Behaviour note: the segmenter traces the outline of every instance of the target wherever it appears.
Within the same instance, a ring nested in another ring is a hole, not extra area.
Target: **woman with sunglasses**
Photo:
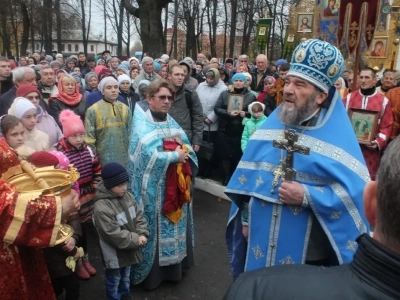
[[[63,136],[61,131],[59,127],[52,116],[50,116],[46,110],[44,110],[41,102],[45,103],[41,98],[38,90],[36,87],[29,84],[24,84],[19,86],[16,92],[16,97],[23,97],[29,100],[36,107],[37,111],[37,122],[36,126],[38,130],[45,132],[49,137],[49,146],[51,147],[56,144]]]

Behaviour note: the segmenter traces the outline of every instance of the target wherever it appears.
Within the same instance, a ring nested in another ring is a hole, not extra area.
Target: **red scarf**
[[[76,84],[74,93],[71,95],[67,94],[63,89],[62,79],[58,82],[58,86],[59,94],[50,97],[49,100],[57,99],[61,102],[69,106],[74,106],[80,103],[82,96],[79,91],[79,87],[77,83]]]
[[[192,174],[189,162],[187,161],[183,163],[170,164],[167,170],[166,179],[166,184],[164,202],[162,213],[172,222],[176,224],[182,217],[182,209],[183,204],[190,202],[191,197],[190,193],[191,179]],[[164,140],[163,147],[165,151],[175,151],[176,147],[180,145],[176,141]],[[182,148],[185,150],[187,149],[184,145]]]

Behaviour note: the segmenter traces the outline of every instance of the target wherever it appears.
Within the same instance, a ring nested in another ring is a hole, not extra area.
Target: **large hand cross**
[[[305,146],[300,145],[296,143],[298,140],[298,136],[295,130],[291,129],[284,132],[285,140],[273,140],[273,146],[277,148],[284,149],[287,151],[285,162],[283,163],[283,167],[284,177],[286,181],[290,181],[294,180],[296,175],[296,171],[293,167],[294,163],[294,158],[293,156],[295,152],[305,155],[310,155],[310,148]]]

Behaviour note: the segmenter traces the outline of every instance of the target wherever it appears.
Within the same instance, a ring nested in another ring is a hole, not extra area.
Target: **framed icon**
[[[313,14],[307,13],[299,13],[298,15],[297,24],[298,32],[312,32],[313,22]]]
[[[385,58],[387,55],[387,49],[388,37],[376,37],[372,40],[371,47],[370,56],[376,58]]]
[[[260,27],[259,30],[259,36],[264,36],[266,33],[266,27]]]
[[[233,94],[229,96],[228,103],[227,111],[229,112],[236,111],[241,111],[243,110],[244,100],[244,95]]]
[[[370,144],[375,138],[377,131],[378,127],[379,111],[374,111],[362,109],[356,109],[350,108],[349,113],[350,120],[357,139],[360,144]]]

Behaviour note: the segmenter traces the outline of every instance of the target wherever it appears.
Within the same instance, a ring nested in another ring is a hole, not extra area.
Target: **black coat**
[[[83,96],[81,100],[77,105],[71,106],[65,104],[58,99],[54,99],[54,98],[50,100],[49,101],[48,113],[52,116],[62,130],[62,126],[59,120],[59,114],[60,114],[62,110],[68,109],[72,110],[75,114],[79,115],[82,120],[83,121],[84,121],[86,110],[86,102]]]
[[[285,265],[265,268],[244,273],[234,282],[226,294],[223,300],[241,300],[246,299],[257,300],[272,299],[276,300],[299,299],[315,300],[319,299],[330,300],[353,300],[358,299],[367,300],[400,299],[400,255],[391,251],[369,236],[365,234],[357,238],[358,248],[351,263],[329,268],[306,265]]]
[[[5,80],[0,82],[0,96],[4,94],[10,90],[14,85],[13,81],[12,80],[12,75],[11,75]]]
[[[264,88],[264,80],[266,77],[267,76],[272,76],[276,78],[278,77],[276,73],[271,70],[272,69],[267,68],[263,74],[258,84],[257,83],[257,72],[258,72],[257,68],[253,68],[255,69],[251,71],[252,80],[251,87],[252,90],[258,92],[262,92]]]
[[[43,252],[49,274],[52,279],[58,278],[72,274],[72,270],[66,266],[66,258],[70,256],[74,256],[76,254],[77,248],[75,248],[69,252],[64,251],[62,248],[65,244],[63,243],[53,247],[48,247],[43,249]],[[67,224],[73,228],[74,232],[72,236],[76,241],[76,247],[82,235],[82,231],[80,223],[79,216],[75,215],[68,219]]]
[[[135,93],[134,89],[132,88],[131,87],[129,93],[126,93],[120,90],[119,95],[122,97],[123,101],[121,99],[120,101],[127,105],[129,107],[132,114],[133,115],[136,103],[140,101],[139,95]]]
[[[215,113],[218,117],[218,139],[216,143],[215,152],[218,158],[228,160],[239,161],[242,155],[241,144],[241,139],[244,127],[242,123],[243,119],[241,116],[231,116],[230,112],[227,111],[229,99],[229,95],[234,94],[227,91],[223,91],[220,95],[215,105],[214,110]],[[246,117],[250,119],[251,115],[248,111],[249,104],[257,100],[254,95],[246,89],[242,93],[244,97],[243,109],[242,110],[246,112]]]

